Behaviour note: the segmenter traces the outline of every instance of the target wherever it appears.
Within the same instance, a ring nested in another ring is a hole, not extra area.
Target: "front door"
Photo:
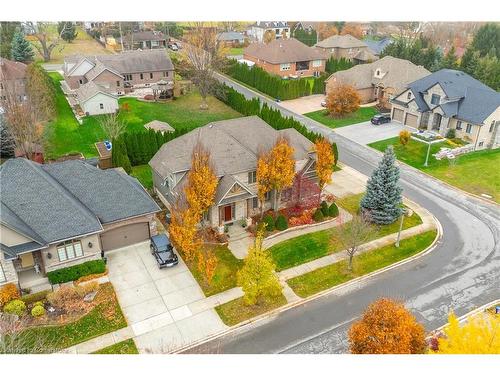
[[[232,205],[228,205],[224,207],[224,221],[226,222],[231,221],[233,217],[232,212]]]
[[[433,119],[433,125],[432,129],[435,130],[439,130],[441,125],[442,117],[440,114],[436,113],[435,112]]]

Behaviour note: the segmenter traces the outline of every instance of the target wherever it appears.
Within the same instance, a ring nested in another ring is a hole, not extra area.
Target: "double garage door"
[[[149,225],[147,221],[143,223],[137,223],[126,225],[112,229],[101,234],[101,246],[104,251],[115,249],[131,245],[148,240],[150,238]]]
[[[406,116],[403,110],[396,108],[393,109],[393,114],[392,119],[400,123],[403,123],[408,126],[416,128],[417,126],[417,122],[418,118],[417,116],[410,113],[406,113]]]

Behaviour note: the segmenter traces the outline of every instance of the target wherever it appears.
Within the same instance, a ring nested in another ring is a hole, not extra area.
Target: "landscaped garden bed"
[[[412,256],[424,250],[430,246],[438,233],[434,230],[432,230],[401,241],[398,248],[393,244],[364,253],[354,257],[353,268],[352,272],[348,270],[348,259],[327,266],[288,280],[287,282],[297,295],[304,298],[346,282],[353,279],[370,273]]]
[[[369,121],[379,111],[374,107],[360,107],[358,110],[341,118],[337,118],[333,117],[328,114],[327,110],[321,110],[307,113],[304,115],[327,126],[333,128],[337,128],[359,123]]]
[[[224,323],[229,326],[232,326],[244,321],[263,314],[286,304],[287,302],[286,298],[281,294],[276,297],[268,297],[262,298],[256,305],[246,305],[244,302],[243,297],[238,298],[218,306],[215,309]]]
[[[123,341],[122,341],[94,352],[90,354],[139,354],[137,347],[133,339],[128,339]]]

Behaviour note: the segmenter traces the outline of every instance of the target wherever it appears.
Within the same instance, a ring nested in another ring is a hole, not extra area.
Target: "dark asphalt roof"
[[[500,105],[500,93],[499,93],[465,73],[460,71],[448,69],[443,69],[413,82],[408,86],[412,91],[415,96],[415,101],[421,111],[426,111],[430,110],[423,98],[423,94],[429,89],[437,84],[441,86],[447,97],[450,102],[444,103],[440,106],[447,116],[455,116],[462,120],[469,121],[473,123],[480,124]]]
[[[371,51],[377,55],[379,55],[387,46],[393,42],[392,38],[387,37],[380,40],[378,40],[364,39],[363,41],[368,47]]]
[[[25,253],[30,252],[46,247],[46,246],[33,241],[34,242],[29,242],[13,246],[7,246],[1,243],[0,244],[0,249],[4,252],[6,260],[16,259],[19,255]]]

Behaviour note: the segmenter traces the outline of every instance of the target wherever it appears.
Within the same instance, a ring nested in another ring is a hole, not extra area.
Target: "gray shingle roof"
[[[0,215],[2,223],[43,245],[66,239],[102,231],[103,224],[158,211],[159,207],[149,196],[136,179],[113,170],[101,170],[81,160],[72,160],[44,165],[40,165],[23,158],[7,160],[0,168],[0,176],[2,209]]]
[[[294,38],[288,39],[276,39],[267,44],[263,43],[253,43],[244,49],[244,55],[249,55],[273,64],[286,63],[291,63],[299,61],[324,60],[328,58],[327,54],[320,50],[308,46]]]
[[[223,32],[218,34],[217,39],[221,41],[229,41],[240,40],[240,41],[244,40],[244,37],[242,33],[231,31],[227,32]]]
[[[162,71],[174,70],[174,67],[168,54],[165,50],[149,50],[147,51],[129,51],[118,54],[102,55],[96,57],[102,64],[115,70],[122,74],[143,72]]]
[[[97,84],[92,81],[90,81],[80,86],[76,91],[78,102],[82,103],[86,101],[94,96],[98,93],[103,93],[116,99],[117,99],[117,97],[109,93],[108,93],[106,89]]]
[[[369,48],[373,53],[377,55],[381,54],[386,47],[393,42],[393,38],[387,37],[380,40],[376,40],[366,39],[362,41],[369,47]]]
[[[34,242],[29,242],[17,245],[12,246],[8,246],[0,243],[0,250],[4,252],[6,260],[16,259],[19,255],[25,253],[30,252],[47,247],[38,243],[33,241]]]
[[[420,111],[426,111],[430,110],[423,98],[423,94],[430,88],[438,84],[441,86],[447,97],[445,100],[449,100],[452,102],[444,103],[440,106],[446,114],[454,116],[462,120],[480,124],[494,111],[500,106],[500,93],[499,93],[465,73],[460,71],[448,69],[443,69],[409,84],[408,87],[413,93],[415,97],[415,101]]]
[[[334,35],[323,40],[316,44],[315,46],[323,48],[352,48],[367,47],[367,44],[348,34],[344,35]]]

